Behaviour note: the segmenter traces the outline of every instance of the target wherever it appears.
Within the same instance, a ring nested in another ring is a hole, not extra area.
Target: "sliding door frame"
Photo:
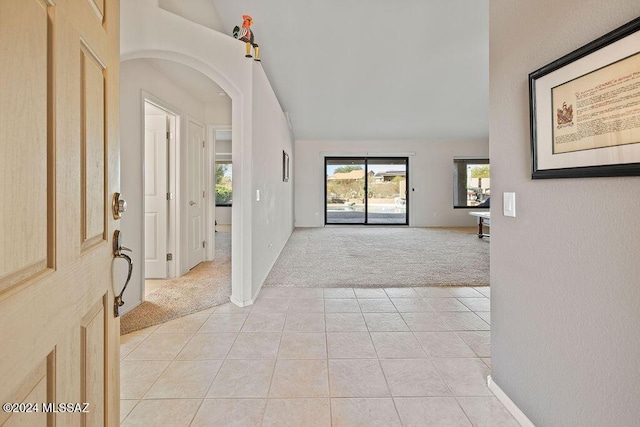
[[[356,155],[354,156],[324,156],[323,169],[324,191],[324,225],[348,225],[385,226],[409,226],[410,200],[409,169],[409,156],[360,156]],[[401,223],[369,223],[368,196],[368,184],[369,160],[379,160],[403,160],[405,165],[405,177],[406,181],[405,188],[405,222]],[[364,164],[365,177],[364,178],[364,222],[351,222],[329,223],[327,212],[327,166],[329,161],[340,161],[341,159],[346,162],[353,161],[362,161]]]

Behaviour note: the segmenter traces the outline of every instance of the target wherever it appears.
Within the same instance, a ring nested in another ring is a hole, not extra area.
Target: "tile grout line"
[[[278,356],[284,332],[284,327],[285,327],[289,309],[291,296],[289,298],[286,311],[284,312],[285,316],[284,322],[282,328],[282,330],[280,334],[280,338],[276,352],[272,371],[268,389],[265,398],[265,405],[263,413],[261,423],[261,427],[264,423],[264,422],[269,404],[271,387],[272,387],[276,368],[278,364]]]
[[[122,361],[126,359],[129,355],[151,336],[153,332],[152,333],[146,334],[138,334],[141,335],[146,335],[146,337],[141,341],[137,344],[128,352],[126,356],[122,357],[122,354],[120,361]]]
[[[203,405],[205,398],[201,398],[203,399],[200,399],[200,403],[198,406],[198,407],[191,418],[190,423],[189,421],[189,426],[191,426],[195,420],[195,419]]]
[[[431,367],[433,368],[441,382],[443,383],[449,392],[451,397],[455,397],[452,389],[442,376],[441,372],[437,368],[433,362],[431,357],[416,335],[416,331],[410,330],[414,338],[418,343],[420,347],[423,351]],[[394,404],[395,406],[395,399]]]
[[[325,343],[327,370],[327,376],[328,392],[329,398],[328,396],[329,410],[329,420],[331,427],[333,424],[333,403],[331,389],[331,380],[329,362],[329,354],[328,333],[326,314],[326,307],[324,303],[325,299],[324,298],[324,287],[323,290],[323,307],[324,311],[323,314],[325,334]]]
[[[462,411],[465,416],[468,420],[471,426],[473,423],[470,417],[467,412],[462,405],[459,400],[457,396],[455,397],[454,397],[456,402],[458,405],[458,406]]]
[[[376,354],[376,358],[378,362],[378,366],[379,366],[383,376],[384,377],[388,392],[396,414],[402,426],[402,420],[394,398],[393,393],[389,384],[389,381],[385,372],[382,365],[378,351],[375,345],[371,336],[371,332],[369,329],[369,337],[372,343],[372,345]],[[395,305],[388,294],[387,295],[390,300],[393,306],[397,309]],[[385,292],[386,294],[386,289]],[[367,327],[368,329],[368,324]]]
[[[173,359],[163,359],[159,360],[155,359],[132,359],[134,360],[143,361],[141,362],[148,361],[167,361],[169,362],[165,369],[158,376],[153,382],[143,395],[140,400],[152,400],[152,398],[148,399],[146,397],[153,387],[158,381],[162,376],[169,368],[175,360],[175,357],[183,350],[186,345],[191,339],[191,337],[180,349],[176,354]],[[195,335],[195,333],[191,336]],[[168,335],[170,334],[163,334]],[[158,335],[164,335],[160,334]]]
[[[119,425],[123,424],[126,419],[130,416],[133,411],[137,406],[140,403],[141,399],[135,399],[137,400],[134,406],[132,407],[124,418],[125,419],[120,420],[120,421]],[[128,399],[124,399],[125,400],[130,400]],[[119,399],[122,401],[123,399]]]
[[[227,358],[233,346],[236,342],[238,338],[239,334],[243,327],[251,312],[253,307],[251,307],[248,312],[246,317],[239,330],[235,333],[235,337],[229,348],[225,354],[221,364],[204,394],[203,402],[207,397],[216,379],[220,373],[225,363],[228,359]],[[215,310],[208,316],[207,322],[215,312]],[[201,327],[198,331],[204,326],[204,322]],[[224,312],[219,314],[225,314]],[[223,331],[219,333],[224,333]]]

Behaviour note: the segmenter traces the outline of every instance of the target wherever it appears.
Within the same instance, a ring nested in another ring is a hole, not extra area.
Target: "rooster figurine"
[[[255,53],[255,60],[260,62],[259,55],[259,48],[258,44],[254,43],[254,36],[253,32],[250,28],[253,23],[252,17],[248,15],[243,15],[243,22],[242,27],[235,26],[233,30],[233,34],[234,38],[238,39],[246,43],[246,53],[245,57],[250,58],[252,57],[251,52],[251,46],[253,46]]]

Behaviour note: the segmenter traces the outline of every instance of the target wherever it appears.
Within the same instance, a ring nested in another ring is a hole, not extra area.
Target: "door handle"
[[[190,200],[189,205],[192,206],[196,205],[196,202],[192,201],[191,202]]]
[[[122,289],[120,293],[115,296],[114,305],[114,313],[115,317],[119,317],[119,308],[124,305],[123,295],[130,281],[132,275],[132,271],[133,265],[131,257],[121,252],[125,251],[132,252],[129,248],[122,246],[121,241],[121,234],[120,230],[115,230],[113,238],[113,254],[115,258],[120,258],[125,259],[128,263],[128,271],[126,280]]]

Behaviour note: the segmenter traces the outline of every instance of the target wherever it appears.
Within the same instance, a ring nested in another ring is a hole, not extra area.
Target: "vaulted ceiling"
[[[258,43],[263,66],[285,111],[289,113],[296,139],[463,139],[488,138],[488,0],[212,0],[221,22],[230,35],[234,25],[241,25],[243,13],[251,15],[254,20],[253,28]]]
[[[252,27],[259,45],[262,64],[284,111],[289,114],[296,139],[370,140],[375,139],[484,139],[488,139],[488,16],[489,0],[267,0],[160,0],[160,5],[190,19],[231,35],[233,27],[242,23],[242,15],[249,14],[255,20]],[[239,43],[238,55],[244,55],[244,46]]]

